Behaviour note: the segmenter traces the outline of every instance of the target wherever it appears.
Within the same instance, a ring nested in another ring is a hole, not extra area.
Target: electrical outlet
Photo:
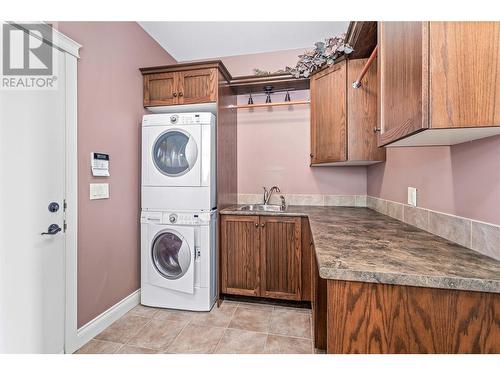
[[[412,206],[417,206],[417,189],[413,187],[408,187],[408,204]]]

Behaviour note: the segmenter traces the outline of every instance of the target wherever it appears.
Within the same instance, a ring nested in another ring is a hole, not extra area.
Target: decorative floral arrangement
[[[291,74],[296,78],[304,77],[307,78],[315,71],[321,68],[325,65],[332,65],[336,59],[343,55],[352,53],[353,49],[349,44],[345,43],[346,34],[345,33],[338,36],[325,39],[325,42],[316,42],[314,50],[305,52],[304,54],[298,56],[299,60],[295,67],[286,67],[285,71]]]

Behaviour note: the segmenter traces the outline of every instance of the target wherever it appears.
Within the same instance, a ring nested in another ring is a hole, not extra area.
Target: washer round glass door
[[[188,244],[184,239],[181,234],[173,230],[168,230],[157,235],[153,242],[152,249],[152,257],[153,263],[158,272],[164,277],[171,280],[175,280],[181,278],[189,269],[191,261],[191,250]]]
[[[198,151],[196,143],[193,138],[181,130],[177,129],[172,129],[161,134],[156,140],[153,147],[153,160],[156,167],[162,174],[173,177],[181,176],[188,172],[193,167],[196,162],[198,154]]]

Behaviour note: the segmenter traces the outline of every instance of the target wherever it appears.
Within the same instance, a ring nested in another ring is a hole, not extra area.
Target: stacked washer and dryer
[[[164,114],[149,114],[144,116],[142,124],[141,251],[141,304],[149,306],[198,311],[209,311],[216,300],[216,120],[212,112]]]

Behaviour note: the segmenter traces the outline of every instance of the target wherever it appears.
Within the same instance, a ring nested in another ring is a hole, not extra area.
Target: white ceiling
[[[139,22],[143,29],[149,34],[168,52],[178,61],[185,61],[264,52],[302,48],[310,48],[317,41],[346,32],[349,22]]]

